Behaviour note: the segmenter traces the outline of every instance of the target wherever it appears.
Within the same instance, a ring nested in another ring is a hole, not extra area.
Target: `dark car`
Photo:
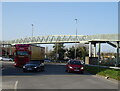
[[[78,72],[83,74],[84,72],[84,65],[80,62],[82,61],[74,60],[69,60],[67,63],[66,67],[66,71],[69,72]]]
[[[52,61],[48,59],[44,59],[44,62],[48,63]]]
[[[23,66],[23,72],[32,71],[38,72],[43,71],[44,71],[44,63],[43,63],[40,61],[31,61],[29,62]]]

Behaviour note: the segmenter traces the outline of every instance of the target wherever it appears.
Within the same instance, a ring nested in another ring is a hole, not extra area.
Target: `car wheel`
[[[44,71],[44,67],[41,67],[41,71]]]
[[[26,70],[23,70],[23,72],[26,72]]]
[[[39,68],[38,67],[37,72],[40,72],[42,70]]]
[[[79,73],[84,74],[84,72],[82,71]]]
[[[67,70],[68,73],[70,73],[70,70]]]

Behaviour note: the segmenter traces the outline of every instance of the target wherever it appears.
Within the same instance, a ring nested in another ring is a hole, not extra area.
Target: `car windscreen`
[[[38,61],[30,61],[29,64],[40,64],[40,62]]]
[[[81,62],[79,61],[70,61],[70,64],[77,65],[81,65]]]

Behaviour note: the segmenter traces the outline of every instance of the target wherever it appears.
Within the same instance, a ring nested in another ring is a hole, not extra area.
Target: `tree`
[[[79,47],[79,50],[81,50],[81,55],[79,55],[82,60],[85,60],[85,57],[89,55],[88,49],[84,46],[83,47]]]
[[[53,47],[54,50],[53,51],[56,55],[55,54],[56,58],[56,59],[61,60],[63,60],[64,59],[65,47],[63,43],[56,43]]]
[[[47,56],[47,58],[52,60],[55,59],[55,54],[52,50],[48,50],[50,51],[46,54]]]
[[[75,57],[74,53],[75,55],[75,49],[73,45],[69,50],[68,48],[67,55],[70,59],[74,59]]]
[[[86,47],[84,46],[80,47],[80,46],[76,48],[76,55],[77,59],[78,57],[83,60],[84,60],[85,56],[88,56],[88,51]],[[69,50],[68,48],[67,55],[68,57],[72,59],[75,59],[75,47],[73,45]]]

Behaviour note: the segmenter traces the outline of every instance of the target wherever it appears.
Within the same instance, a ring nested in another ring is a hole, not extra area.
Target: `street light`
[[[75,19],[76,23],[76,36],[75,47],[75,55],[74,53],[75,56],[75,60],[76,58],[76,47],[77,35],[77,20],[79,19]]]
[[[33,26],[35,25],[31,24],[32,26],[32,42],[33,40]]]

